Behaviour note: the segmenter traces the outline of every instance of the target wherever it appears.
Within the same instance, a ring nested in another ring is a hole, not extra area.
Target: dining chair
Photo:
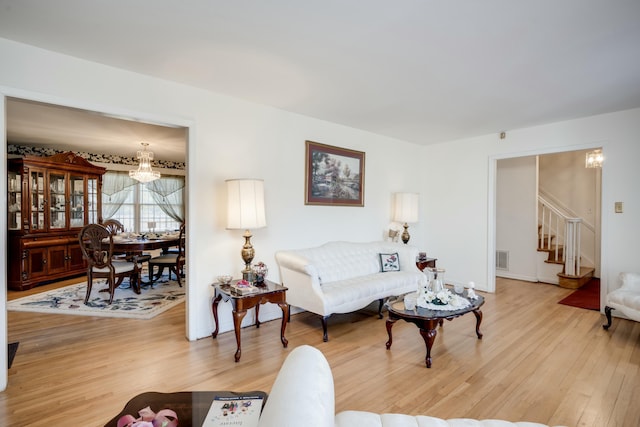
[[[171,272],[175,273],[179,286],[182,287],[181,279],[185,262],[185,225],[183,224],[180,228],[178,251],[174,253],[163,253],[158,256],[152,257],[148,264],[149,266],[149,281],[152,286],[154,282],[161,277],[165,268],[169,268],[169,279],[171,279]],[[159,267],[156,274],[155,267]]]
[[[109,288],[109,305],[113,302],[115,290],[122,282],[125,277],[129,277],[135,293],[140,295],[139,270],[138,263],[127,261],[120,261],[114,262],[113,251],[113,235],[104,225],[98,224],[88,224],[82,228],[78,236],[80,247],[84,258],[87,262],[87,291],[84,303],[87,304],[90,296],[94,279],[99,278],[106,278]]]
[[[122,223],[119,221],[115,219],[106,219],[108,220],[104,220],[102,224],[108,229],[111,234],[116,235],[122,233],[124,233],[125,229]]]
[[[114,253],[114,258],[119,261],[123,259],[127,261],[134,262],[138,264],[141,271],[143,268],[143,263],[148,261],[152,258],[151,254],[147,253]],[[102,224],[114,235],[124,233],[125,229],[123,224],[119,221],[115,219],[111,218],[111,219],[104,220]]]

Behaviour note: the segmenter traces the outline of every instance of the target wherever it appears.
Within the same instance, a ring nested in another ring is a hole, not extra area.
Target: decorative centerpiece
[[[233,279],[231,275],[225,274],[221,275],[220,274],[217,278],[218,282],[219,283],[223,285],[229,285]]]
[[[434,310],[457,310],[470,305],[469,301],[461,296],[454,294],[444,286],[444,269],[434,268],[430,268],[425,271],[428,279],[427,282],[419,287],[418,294],[416,302],[417,306]]]
[[[257,285],[261,285],[264,284],[264,281],[268,273],[268,269],[266,265],[262,262],[258,262],[252,266],[252,271],[254,275],[255,281]]]

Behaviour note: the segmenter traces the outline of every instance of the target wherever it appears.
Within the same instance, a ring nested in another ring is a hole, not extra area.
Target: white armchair
[[[620,279],[622,283],[621,287],[612,291],[607,294],[605,309],[605,313],[607,320],[607,324],[603,325],[604,330],[608,330],[612,323],[612,318],[611,313],[613,309],[617,309],[627,317],[632,320],[640,322],[640,273],[620,273]]]

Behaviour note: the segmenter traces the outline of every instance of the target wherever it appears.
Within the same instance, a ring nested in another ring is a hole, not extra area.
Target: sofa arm
[[[308,259],[292,252],[280,251],[281,252],[276,252],[275,257],[279,266],[287,269],[308,275],[317,279],[320,277],[314,265],[310,264]]]
[[[294,349],[285,360],[277,376],[259,420],[258,427],[334,427],[335,415],[334,385],[330,366],[322,353],[318,349],[304,344]]]

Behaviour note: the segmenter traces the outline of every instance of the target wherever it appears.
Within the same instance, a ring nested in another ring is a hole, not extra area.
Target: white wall
[[[537,225],[536,211],[537,207],[537,168],[535,155],[515,158],[499,160],[497,164],[496,191],[496,250],[507,251],[509,255],[509,265],[507,270],[496,270],[498,276],[530,281],[537,281],[537,243],[536,239]]]
[[[636,242],[640,241],[640,170],[635,164],[640,155],[640,109],[511,131],[503,141],[495,134],[423,147],[184,86],[80,60],[0,39],[0,94],[20,97],[190,127],[187,160],[188,281],[187,301],[190,318],[186,335],[191,339],[208,336],[214,326],[210,311],[211,283],[220,272],[238,272],[243,266],[240,258],[241,232],[224,230],[224,179],[236,177],[256,177],[265,179],[268,228],[253,231],[257,258],[271,266],[270,278],[278,280],[273,253],[279,249],[305,247],[336,239],[359,241],[379,240],[390,219],[391,194],[396,191],[421,192],[420,222],[411,226],[412,243],[438,258],[438,265],[447,269],[447,278],[454,282],[476,281],[479,289],[493,289],[495,238],[495,180],[497,159],[602,146],[606,160],[602,173],[602,286],[615,286],[620,271],[640,271]],[[307,139],[366,152],[365,208],[304,206],[304,143]],[[6,316],[0,329],[0,364],[6,363]],[[0,305],[6,300],[6,269],[2,262],[3,284],[0,288]],[[1,190],[6,190],[6,162],[0,162]],[[625,213],[613,214],[614,201],[624,201]],[[231,327],[230,315],[222,309],[221,320],[226,319],[225,328]],[[0,203],[1,220],[6,220],[6,199]],[[0,131],[4,126],[4,114],[0,118]],[[6,387],[5,372],[0,387]]]
[[[384,230],[390,222],[392,193],[397,191],[422,192],[418,181],[421,147],[393,139],[239,100],[190,87],[112,68],[0,39],[0,94],[81,108],[160,123],[176,124],[190,127],[187,157],[188,292],[187,303],[189,318],[186,335],[191,339],[208,337],[213,329],[213,319],[210,311],[211,285],[217,275],[227,272],[238,274],[243,267],[240,252],[243,241],[241,231],[225,230],[225,178],[254,177],[264,179],[268,227],[254,231],[252,241],[256,251],[255,261],[264,261],[270,268],[269,279],[279,280],[274,254],[275,250],[312,246],[331,240],[373,241],[382,239]],[[304,189],[305,139],[366,152],[364,207],[304,206]],[[2,322],[0,364],[6,364],[6,269],[3,260],[0,293]],[[232,329],[232,322],[229,305],[225,305],[220,309],[221,331]],[[280,315],[278,307],[265,307],[261,312],[261,320]],[[420,246],[421,226],[412,224],[412,243]],[[0,161],[0,182],[6,187],[6,161]],[[3,197],[0,206],[1,218],[6,224],[6,201]],[[0,118],[0,131],[4,126],[4,113]],[[0,377],[0,390],[7,383]],[[132,151],[138,143],[132,140]]]
[[[640,109],[626,111],[584,118],[523,129],[508,131],[506,139],[500,140],[498,134],[454,141],[425,148],[427,155],[426,180],[430,194],[426,200],[425,237],[429,252],[438,257],[438,263],[447,269],[447,279],[464,283],[473,279],[480,289],[494,289],[495,211],[495,185],[497,160],[512,157],[590,148],[602,146],[606,161],[602,170],[602,229],[601,280],[604,296],[608,289],[620,286],[616,279],[621,271],[640,271],[637,244],[640,239],[640,169],[635,165],[640,155]],[[624,214],[614,214],[615,201],[624,201]]]

